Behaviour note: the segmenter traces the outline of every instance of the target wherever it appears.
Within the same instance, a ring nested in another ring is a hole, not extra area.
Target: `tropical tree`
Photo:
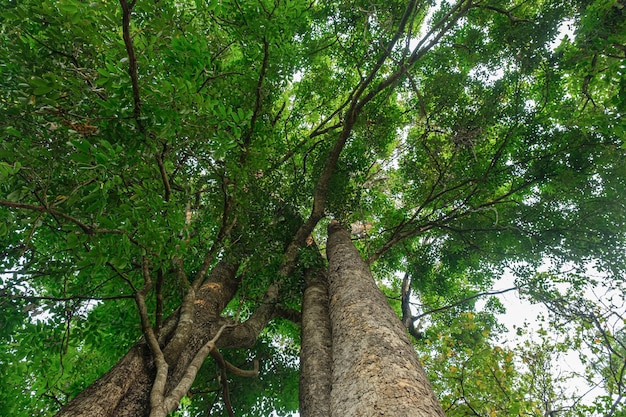
[[[437,395],[449,412],[461,404],[445,397],[459,387],[434,381],[435,394],[412,348],[429,345],[459,360],[444,372],[467,372],[486,361],[492,374],[477,381],[463,407],[482,403],[480,416],[534,409],[521,401],[510,351],[495,345],[497,302],[484,312],[473,312],[476,295],[487,291],[506,266],[531,284],[538,266],[547,265],[554,277],[568,267],[584,275],[591,265],[617,286],[624,274],[625,108],[626,12],[622,1],[552,1],[460,0],[456,3],[424,1],[156,1],[2,0],[0,190],[1,290],[0,413],[10,415],[165,415],[180,406],[180,414],[285,415],[300,409],[301,415],[443,415]],[[490,409],[478,382],[499,389]],[[568,24],[572,35],[557,38]],[[430,376],[445,378],[431,365]],[[446,322],[451,333],[435,331]],[[410,307],[419,300],[423,312]]]

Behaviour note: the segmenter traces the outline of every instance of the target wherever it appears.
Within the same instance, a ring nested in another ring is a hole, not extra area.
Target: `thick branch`
[[[195,311],[194,304],[196,298],[194,289],[189,287],[181,305],[178,321],[174,335],[164,351],[165,356],[167,357],[169,362],[175,361],[189,340],[193,328]]]
[[[247,320],[233,328],[228,335],[230,340],[236,343],[240,346],[250,346],[254,344],[259,334],[265,327],[269,321],[276,317],[276,306],[279,296],[279,291],[282,281],[277,281],[269,286],[264,296],[262,303],[258,306]]]
[[[330,399],[332,383],[332,344],[331,325],[329,315],[329,303],[327,274],[325,269],[317,268],[310,268],[305,271],[305,288],[302,301],[302,313],[300,363],[300,377],[299,386],[300,412],[303,417],[325,417],[330,415]],[[321,258],[318,250],[317,255]]]
[[[410,307],[411,303],[410,301],[411,293],[411,279],[409,274],[405,273],[403,280],[402,286],[401,301],[401,306],[402,316],[401,320],[404,326],[415,339],[419,340],[423,338],[423,336],[416,327],[415,324],[416,319],[412,315]]]
[[[155,373],[155,366],[152,354],[146,346],[146,339],[144,338],[131,348],[129,352],[108,372],[64,406],[58,415],[63,417],[92,416],[147,415],[150,404],[150,392]],[[169,363],[166,392],[170,392],[187,372],[187,365],[192,361],[199,349],[215,336],[217,331],[227,320],[218,316],[235,294],[239,281],[235,276],[237,265],[222,261],[213,267],[209,277],[197,293],[196,307],[196,315],[192,337],[175,363]],[[174,312],[163,324],[158,341],[162,345],[166,346],[176,328],[178,320],[178,312]],[[218,343],[224,346],[235,347],[246,347],[251,345],[249,338],[245,340],[245,346],[238,345],[239,340],[233,340],[228,333],[222,335]],[[89,401],[95,398],[101,401]]]

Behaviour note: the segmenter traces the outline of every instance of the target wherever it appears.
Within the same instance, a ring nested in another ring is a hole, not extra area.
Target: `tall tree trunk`
[[[300,361],[299,408],[301,417],[330,417],[330,402],[332,354],[332,340],[328,306],[327,273],[322,269],[308,269],[305,274],[305,289],[302,304],[302,331]]]
[[[150,393],[155,374],[155,369],[150,350],[143,339],[132,347],[126,355],[108,372],[83,391],[60,410],[56,417],[127,417],[148,416],[150,409]],[[162,333],[161,344],[166,355],[166,359],[170,358],[167,386],[169,390],[180,380],[187,366],[198,350],[215,335],[218,330],[227,320],[219,315],[233,297],[238,287],[238,282],[235,276],[237,266],[220,262],[212,271],[207,280],[196,294],[194,320],[192,334],[188,342],[181,352],[168,352],[167,346],[174,333],[177,320],[176,313],[166,320]],[[262,304],[249,320],[231,329],[226,330],[217,342],[217,347],[249,347],[255,342],[259,332],[272,317],[272,304]]]
[[[392,417],[410,416],[415,417],[445,416],[405,331],[400,321],[377,286],[369,270],[351,241],[349,233],[336,222],[331,222],[328,229],[327,255],[329,260],[329,273],[330,317],[332,326],[333,356],[331,402],[331,417],[387,416]]]

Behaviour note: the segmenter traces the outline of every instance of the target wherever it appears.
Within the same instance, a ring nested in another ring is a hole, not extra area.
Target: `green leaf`
[[[5,129],[6,133],[15,137],[20,138],[22,137],[21,132],[15,128],[11,126],[7,126]]]

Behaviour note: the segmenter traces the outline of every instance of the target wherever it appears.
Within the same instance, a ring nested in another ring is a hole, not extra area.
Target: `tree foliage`
[[[223,352],[234,365],[262,364],[258,380],[231,380],[230,399],[238,415],[285,415],[296,410],[299,332],[288,313],[300,309],[305,270],[321,262],[311,250],[313,240],[323,246],[326,224],[331,217],[352,228],[354,241],[409,330],[450,415],[513,415],[539,408],[518,353],[500,344],[495,316],[502,308],[496,301],[476,312],[474,295],[487,290],[507,267],[517,274],[521,294],[550,306],[556,320],[575,320],[574,328],[557,327],[599,355],[589,368],[605,382],[606,401],[589,412],[616,413],[624,397],[623,309],[618,302],[599,313],[586,300],[590,267],[599,273],[614,295],[623,289],[625,237],[626,6],[619,0],[535,1],[481,0],[433,1],[154,1],[0,1],[1,118],[0,123],[0,345],[0,415],[51,414],[108,370],[145,331],[135,299],[144,290],[146,312],[157,329],[220,259],[239,263],[240,289],[224,313],[243,321],[257,309],[269,288],[280,287],[277,301],[283,315],[267,325],[254,348]],[[207,360],[183,404],[194,415],[225,413],[216,364]],[[622,314],[609,332],[600,316]],[[418,299],[421,311],[405,308]],[[146,286],[146,270],[153,278],[153,287]],[[417,318],[427,312],[420,330]],[[536,274],[542,264],[550,273]]]

